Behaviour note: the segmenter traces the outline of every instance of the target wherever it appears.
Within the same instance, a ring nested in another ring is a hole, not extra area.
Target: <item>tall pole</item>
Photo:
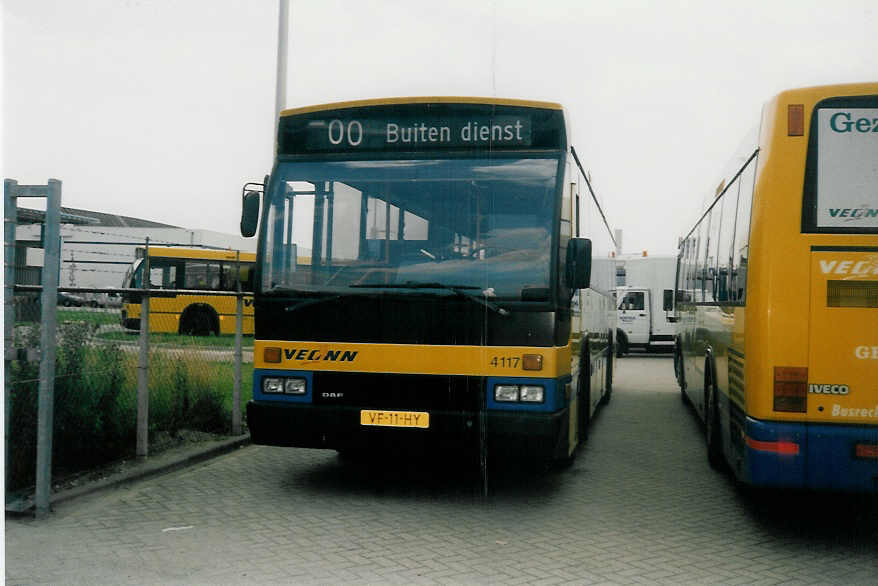
[[[288,47],[289,7],[289,0],[279,0],[278,31],[276,83],[275,109],[273,119],[272,128],[274,129],[273,140],[276,141],[279,121],[279,114],[285,106],[286,98],[287,63]],[[275,150],[277,145],[275,141]]]
[[[15,238],[17,218],[17,203],[15,197],[17,181],[5,178],[4,183],[4,329],[4,385],[5,407],[4,434],[5,456],[5,479],[7,488],[10,482],[9,472],[10,468],[9,454],[11,413],[12,407],[12,379],[11,370],[14,348],[14,327],[15,317],[14,294],[15,272]]]
[[[240,251],[236,251],[236,263],[235,267],[236,277],[236,322],[234,348],[234,379],[233,394],[232,417],[232,431],[233,435],[241,435],[241,410],[240,399],[242,380],[242,338],[243,316],[243,304],[241,280]]]
[[[136,456],[141,459],[145,459],[148,455],[149,389],[148,379],[149,367],[149,338],[150,330],[149,325],[150,297],[147,290],[151,288],[150,275],[149,236],[145,240],[144,254],[141,266],[142,273],[141,287],[144,291],[141,297],[141,304],[139,350],[137,373],[137,404],[136,427]]]
[[[42,325],[40,333],[40,358],[38,392],[38,410],[35,501],[36,517],[44,517],[49,513],[50,505],[54,406],[54,385],[55,373],[57,292],[60,268],[60,220],[61,182],[51,178],[48,182],[45,224],[44,259],[42,274],[42,290],[41,294],[42,314]]]

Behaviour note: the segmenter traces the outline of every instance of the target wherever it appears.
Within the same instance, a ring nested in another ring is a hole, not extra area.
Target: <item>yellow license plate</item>
[[[360,417],[361,425],[368,426],[403,427],[429,428],[429,413],[423,412],[389,411],[377,410],[361,410]]]

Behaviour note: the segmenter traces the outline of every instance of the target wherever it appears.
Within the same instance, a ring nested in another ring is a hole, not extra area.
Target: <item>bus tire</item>
[[[590,359],[586,348],[585,356],[581,357],[580,363],[579,382],[579,394],[580,406],[578,414],[579,434],[579,443],[582,444],[587,441],[591,418],[591,392]]]
[[[723,455],[721,425],[719,414],[718,401],[718,395],[716,386],[711,375],[710,364],[707,364],[708,379],[705,385],[705,429],[707,453],[708,461],[711,467],[717,470],[722,469],[724,456]]]
[[[212,333],[219,335],[218,326],[218,319],[214,311],[210,306],[203,304],[194,304],[186,308],[181,316],[179,330],[180,335],[204,336],[208,336]]]
[[[617,336],[617,340],[615,345],[616,351],[616,357],[621,358],[628,352],[628,347],[627,338],[624,333],[618,331]]]
[[[612,368],[613,354],[612,356],[613,348],[611,344],[607,349],[606,358],[607,362],[603,393],[600,400],[599,404],[603,406],[607,405],[610,402],[612,393]]]
[[[683,368],[683,361],[681,349],[678,345],[674,354],[674,366],[675,374],[681,393],[681,401],[685,404],[689,404],[689,400],[686,391],[685,376]]]
[[[613,359],[614,349],[613,344],[611,339],[607,354],[607,362],[605,388],[605,394],[603,398],[602,404],[605,404],[609,402],[613,389],[614,363]]]

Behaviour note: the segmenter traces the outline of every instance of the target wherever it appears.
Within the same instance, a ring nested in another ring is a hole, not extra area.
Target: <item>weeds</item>
[[[58,324],[54,397],[53,477],[79,472],[133,455],[136,441],[137,385],[137,353],[127,346],[95,337],[96,327],[88,321],[69,321]],[[151,436],[161,433],[173,436],[185,429],[214,433],[228,433],[231,429],[232,363],[211,361],[192,350],[168,350],[154,347],[149,358],[149,430]],[[18,490],[34,485],[35,467],[39,363],[15,360],[6,374],[11,379],[12,403],[7,489]],[[39,325],[21,329],[18,339],[24,347],[37,347],[39,343]],[[244,400],[250,396],[251,376],[245,374],[242,392]]]

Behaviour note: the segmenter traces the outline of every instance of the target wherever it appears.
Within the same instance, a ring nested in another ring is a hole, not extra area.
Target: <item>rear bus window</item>
[[[878,233],[878,129],[878,96],[858,96],[825,99],[816,105],[812,114],[805,174],[802,228],[802,232],[841,233]]]

